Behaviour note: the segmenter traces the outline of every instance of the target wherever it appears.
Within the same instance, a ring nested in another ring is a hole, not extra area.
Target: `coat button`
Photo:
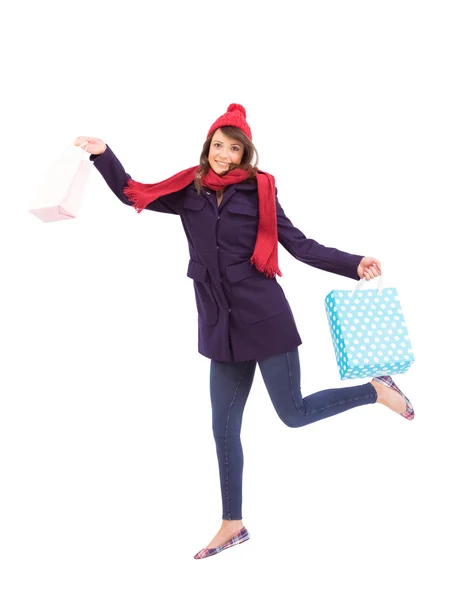
[[[219,250],[219,246],[217,246],[218,251]]]
[[[219,221],[220,217],[220,216],[218,216],[217,218]]]
[[[231,313],[231,308],[230,309],[229,307],[228,312]]]
[[[207,195],[211,195],[209,194],[212,192],[208,191],[206,193]]]

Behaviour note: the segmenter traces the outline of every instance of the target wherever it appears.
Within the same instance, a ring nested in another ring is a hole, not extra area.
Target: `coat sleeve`
[[[364,255],[352,254],[333,248],[322,245],[316,241],[307,237],[297,228],[292,223],[285,214],[276,197],[276,204],[278,235],[278,240],[291,255],[298,260],[316,268],[329,272],[356,280],[360,279],[357,272],[357,268]]]
[[[122,192],[131,176],[125,172],[125,170],[122,165],[110,147],[107,145],[106,150],[101,154],[97,155],[91,154],[89,158],[100,173],[113,193],[125,204],[132,207],[134,206],[133,202]],[[181,209],[183,194],[183,189],[176,192],[163,196],[147,205],[146,210],[151,210],[163,213],[178,215]]]

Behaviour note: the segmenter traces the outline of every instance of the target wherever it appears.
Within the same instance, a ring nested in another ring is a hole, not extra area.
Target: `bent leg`
[[[258,361],[262,376],[275,409],[282,421],[290,427],[299,427],[340,413],[355,407],[377,402],[377,393],[374,387],[370,382],[365,384],[348,387],[322,390],[302,398],[299,353],[297,347],[294,351],[266,358]]]
[[[256,367],[256,361],[230,362],[220,362],[212,360],[210,370],[210,390],[212,409],[212,428],[215,441],[218,460],[222,499],[223,520],[242,520],[242,492],[243,454],[240,436],[243,412],[252,384]]]

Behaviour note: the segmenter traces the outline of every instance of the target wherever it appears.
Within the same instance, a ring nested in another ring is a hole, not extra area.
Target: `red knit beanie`
[[[242,105],[238,104],[230,104],[226,113],[219,117],[212,125],[208,133],[207,138],[216,130],[221,127],[228,126],[233,126],[242,130],[251,141],[252,139],[252,135],[251,130],[246,120],[246,111]]]

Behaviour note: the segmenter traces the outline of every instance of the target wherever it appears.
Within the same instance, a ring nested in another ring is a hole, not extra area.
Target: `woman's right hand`
[[[78,136],[72,144],[76,146],[81,146],[81,148],[91,154],[97,155],[101,154],[105,151],[107,147],[105,143],[101,140],[97,138],[90,137],[84,136]]]

